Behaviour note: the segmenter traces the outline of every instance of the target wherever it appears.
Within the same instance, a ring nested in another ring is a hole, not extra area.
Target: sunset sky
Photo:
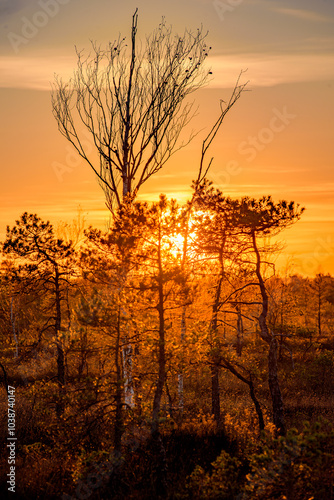
[[[193,96],[199,108],[191,127],[200,133],[189,146],[175,155],[159,174],[142,187],[141,199],[155,200],[161,192],[183,201],[189,196],[191,180],[196,177],[201,143],[218,114],[220,99],[227,99],[240,71],[248,69],[243,77],[251,91],[244,94],[228,116],[212,150],[214,161],[209,178],[228,195],[234,196],[271,194],[275,200],[291,199],[306,207],[306,212],[296,226],[281,235],[286,244],[280,266],[289,258],[296,272],[312,275],[317,272],[334,272],[334,0],[221,0],[135,1],[118,2],[111,0],[0,0],[0,107],[1,111],[0,224],[0,239],[4,237],[6,225],[12,225],[24,211],[32,212],[56,224],[58,220],[72,221],[81,206],[90,224],[106,227],[108,219],[103,193],[88,166],[78,159],[59,133],[51,111],[50,89],[55,73],[69,78],[76,62],[74,47],[88,48],[92,39],[103,44],[122,35],[129,37],[132,14],[137,6],[139,10],[139,35],[143,36],[153,30],[164,16],[177,32],[183,32],[185,27],[195,29],[202,24],[209,31],[208,42],[212,47],[208,62],[213,74],[212,82]],[[67,171],[61,175],[59,166],[65,166]]]

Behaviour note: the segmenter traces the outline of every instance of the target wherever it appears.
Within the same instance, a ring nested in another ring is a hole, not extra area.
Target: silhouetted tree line
[[[333,388],[333,322],[334,284],[332,276],[319,273],[315,278],[277,274],[273,261],[280,248],[274,237],[299,220],[304,210],[292,201],[273,202],[272,196],[229,198],[207,180],[213,159],[206,156],[225,118],[247,87],[238,80],[228,101],[221,100],[219,115],[202,144],[197,175],[189,201],[182,206],[162,194],[156,203],[138,202],[137,192],[151,176],[158,173],[173,153],[188,143],[180,138],[194,111],[186,98],[208,81],[211,71],[203,66],[210,50],[203,28],[175,36],[164,20],[142,45],[137,40],[138,11],[133,14],[129,47],[121,37],[104,48],[93,42],[91,55],[77,50],[77,68],[68,83],[57,77],[52,94],[52,106],[59,130],[94,171],[104,191],[112,219],[108,231],[85,227],[80,218],[72,225],[55,227],[35,214],[24,213],[8,231],[1,248],[0,286],[1,366],[5,388],[9,382],[19,388],[18,420],[19,464],[26,482],[18,489],[25,498],[212,498],[267,498],[322,499],[332,491],[332,453],[333,432],[329,424],[314,424],[315,416],[331,415],[330,394]],[[299,412],[313,422],[301,432]],[[92,149],[82,139],[82,126],[91,135]],[[299,433],[288,428],[298,424]],[[5,458],[0,464],[1,470],[6,468]]]

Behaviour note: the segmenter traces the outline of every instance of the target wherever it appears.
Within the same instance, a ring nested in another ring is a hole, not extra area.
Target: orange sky
[[[319,271],[334,273],[334,173],[333,166],[334,98],[334,3],[326,0],[296,0],[291,2],[266,0],[220,1],[202,0],[161,2],[126,2],[126,7],[102,0],[93,3],[86,0],[9,0],[1,2],[0,77],[1,140],[0,187],[0,236],[3,240],[6,224],[12,225],[23,211],[30,211],[54,222],[74,219],[80,205],[90,223],[105,227],[108,220],[103,194],[88,166],[78,159],[59,133],[51,111],[49,91],[54,72],[69,76],[75,63],[74,46],[89,47],[89,39],[104,41],[117,38],[119,32],[127,36],[134,7],[139,6],[140,33],[149,32],[158,24],[162,15],[180,32],[185,26],[195,28],[201,23],[210,31],[208,41],[213,48],[209,61],[214,76],[208,87],[199,91],[195,97],[200,110],[190,126],[196,130],[203,129],[188,147],[174,156],[161,172],[143,187],[141,199],[157,199],[160,191],[184,201],[197,170],[201,141],[219,112],[219,100],[227,98],[240,70],[248,68],[246,76],[251,91],[244,94],[228,116],[212,150],[214,161],[209,177],[227,194],[233,196],[271,194],[277,200],[284,198],[295,200],[307,209],[300,222],[281,236],[286,242],[285,254],[279,261],[282,266],[288,257],[293,263],[297,272],[312,274]],[[61,166],[66,167],[66,173],[59,175]]]

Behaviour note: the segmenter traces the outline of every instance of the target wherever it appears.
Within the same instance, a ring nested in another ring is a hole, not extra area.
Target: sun
[[[205,211],[199,210],[194,210],[184,218],[182,215],[182,210],[185,207],[180,207],[179,211],[180,219],[174,226],[171,231],[166,231],[163,238],[163,247],[164,253],[168,254],[174,258],[184,260],[191,256],[193,257],[198,251],[196,242],[198,237],[198,233],[201,222],[201,217],[209,214]],[[166,216],[170,215],[166,210]]]
[[[185,246],[185,230],[173,234],[168,236],[166,243],[165,249],[176,258],[182,258],[185,251],[186,251],[188,255],[194,253],[194,242],[196,239],[196,229],[194,219],[190,219],[188,222],[186,249]]]
[[[173,245],[173,252],[180,253],[184,252],[183,251],[184,243],[184,235],[178,233],[174,235],[171,238]]]

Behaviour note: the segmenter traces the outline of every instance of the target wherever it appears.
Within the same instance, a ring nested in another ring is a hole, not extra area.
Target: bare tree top
[[[181,35],[173,33],[172,27],[167,27],[164,18],[157,28],[139,44],[137,38],[138,10],[132,17],[131,43],[121,36],[103,48],[93,41],[90,53],[77,50],[77,67],[72,78],[67,82],[56,76],[52,94],[52,107],[60,131],[95,172],[105,193],[108,208],[112,211],[121,206],[123,199],[128,196],[135,196],[139,189],[149,178],[160,170],[173,153],[185,145],[180,139],[181,132],[194,114],[193,105],[185,98],[206,83],[210,72],[203,65],[211,48],[206,43],[207,32],[201,27],[194,31],[187,30]],[[88,129],[92,144],[87,148],[83,135]]]

